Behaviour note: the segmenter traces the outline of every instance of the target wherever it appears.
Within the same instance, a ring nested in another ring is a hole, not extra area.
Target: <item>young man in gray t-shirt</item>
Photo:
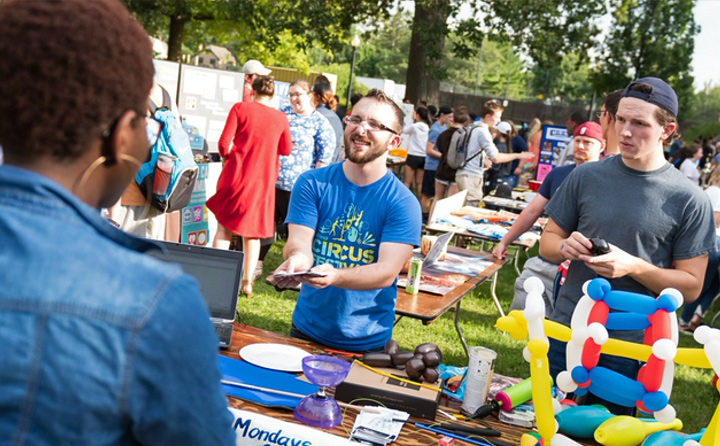
[[[551,320],[569,325],[575,307],[582,295],[582,283],[599,276],[607,278],[616,290],[631,291],[655,296],[664,289],[670,287],[680,290],[687,302],[695,301],[701,290],[709,253],[715,251],[713,213],[708,199],[680,173],[665,161],[662,144],[671,138],[677,128],[677,97],[669,85],[657,78],[643,78],[629,85],[623,92],[617,112],[615,127],[622,155],[576,168],[546,207],[550,219],[541,240],[540,255],[557,263],[567,259],[572,260],[565,283],[558,294]],[[599,363],[634,379],[640,363],[629,359],[603,355]],[[551,342],[550,364],[553,376],[565,368],[564,343]],[[601,237],[610,244],[611,252],[593,257],[589,237]],[[642,331],[611,332],[611,336],[642,343]],[[632,412],[632,408],[611,405],[614,413]]]

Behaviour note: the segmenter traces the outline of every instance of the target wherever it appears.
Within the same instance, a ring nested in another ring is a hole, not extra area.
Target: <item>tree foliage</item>
[[[250,56],[267,60],[272,53],[281,47],[297,49],[301,52],[310,50],[313,42],[322,42],[323,46],[332,52],[340,49],[347,44],[347,37],[352,24],[370,17],[382,17],[387,15],[393,0],[343,2],[339,0],[236,0],[228,1],[206,0],[124,0],[149,32],[167,36],[170,60],[180,60],[182,43],[186,41],[186,33],[195,40],[194,44],[206,44],[213,43],[226,46],[231,42],[238,50],[236,56]],[[212,27],[212,33],[207,33],[208,27]],[[194,50],[198,46],[188,45]]]
[[[476,3],[476,8],[485,15],[472,20],[487,27],[489,32],[511,42],[516,50],[526,54],[543,69],[559,66],[565,54],[574,53],[585,56],[595,43],[595,38],[600,32],[595,20],[606,12],[603,1],[591,0],[485,0]]]
[[[681,115],[689,111],[693,95],[693,78],[690,73],[694,44],[694,38],[700,29],[695,23],[693,15],[694,0],[613,0],[612,5],[613,20],[610,33],[605,42],[600,60],[592,77],[593,84],[597,92],[610,91],[623,87],[634,79],[647,76],[654,76],[666,80],[678,93]]]
[[[537,92],[539,97],[568,105],[584,105],[593,93],[592,87],[589,82],[590,68],[588,64],[580,62],[583,57],[577,53],[570,53],[564,57],[559,65],[547,68],[543,68],[540,64],[534,64],[533,69],[534,74],[532,83],[533,91]]]

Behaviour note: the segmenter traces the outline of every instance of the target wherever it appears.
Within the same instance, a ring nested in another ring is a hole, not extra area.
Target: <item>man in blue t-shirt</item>
[[[284,251],[285,262],[278,267],[271,281],[281,289],[303,284],[293,316],[292,335],[313,340],[332,347],[353,351],[380,350],[392,336],[397,276],[419,242],[421,229],[420,207],[415,197],[386,167],[387,153],[399,145],[403,114],[399,107],[380,90],[372,90],[356,104],[346,122],[344,137],[346,161],[325,168],[312,170],[301,175],[292,192],[288,218],[289,236]],[[278,273],[292,273],[309,272],[291,276],[278,276]]]

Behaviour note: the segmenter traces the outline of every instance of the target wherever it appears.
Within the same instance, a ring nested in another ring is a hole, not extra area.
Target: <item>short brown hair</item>
[[[0,4],[0,114],[0,144],[4,148],[6,160],[12,163],[25,164],[39,158],[50,156],[58,160],[72,160],[82,155],[123,112],[133,110],[144,116],[153,79],[152,47],[148,36],[130,12],[117,0],[6,0]]]
[[[463,126],[470,123],[471,119],[466,106],[458,106],[453,109],[453,119],[454,123],[458,124]]]
[[[603,103],[602,103],[605,107],[606,111],[610,113],[611,117],[614,119],[617,112],[618,106],[623,90],[619,89],[605,95],[603,99]]]
[[[265,75],[259,75],[252,81],[252,87],[255,93],[260,96],[267,96],[272,97],[275,93],[275,84],[273,76]]]
[[[387,96],[383,90],[377,89],[371,89],[363,98],[370,98],[382,103],[389,105],[392,109],[394,113],[395,117],[395,122],[391,125],[392,129],[396,131],[399,135],[402,131],[404,118],[404,114],[402,110],[392,99]]]
[[[504,111],[504,107],[497,99],[492,99],[485,102],[481,111],[481,118],[489,114],[493,114],[499,111]]]

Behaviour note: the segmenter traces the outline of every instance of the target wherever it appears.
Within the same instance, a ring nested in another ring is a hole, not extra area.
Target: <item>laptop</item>
[[[243,270],[244,253],[240,251],[225,250],[195,245],[182,244],[162,241],[156,241],[166,248],[166,254],[153,249],[149,254],[163,261],[179,264],[186,273],[194,277],[198,282],[203,296],[209,308],[212,322],[218,335],[220,348],[226,349],[230,346]]]

